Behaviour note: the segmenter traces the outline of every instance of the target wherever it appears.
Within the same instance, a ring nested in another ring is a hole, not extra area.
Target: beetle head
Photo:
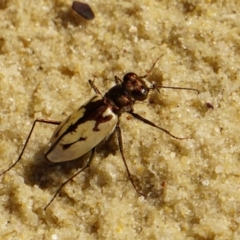
[[[133,72],[128,72],[130,73],[125,74],[123,78],[123,82],[121,83],[124,90],[131,98],[135,100],[142,101],[146,99],[148,95],[149,91],[149,89],[146,84],[144,80]]]

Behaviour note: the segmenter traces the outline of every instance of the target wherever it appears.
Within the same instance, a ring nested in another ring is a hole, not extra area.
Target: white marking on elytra
[[[96,121],[90,120],[78,125],[78,126],[74,131],[69,133],[62,137],[58,143],[52,148],[53,144],[61,137],[61,134],[66,132],[70,124],[77,123],[72,121],[71,115],[68,119],[68,121],[60,125],[54,132],[53,137],[50,141],[52,143],[51,146],[46,148],[44,152],[48,160],[55,163],[68,161],[76,159],[88,152],[95,146],[97,145],[113,131],[118,121],[118,117],[112,112],[110,108],[107,108],[105,112],[101,116],[111,116],[111,119],[112,120],[100,123],[98,127],[99,131],[92,132],[96,124]],[[55,136],[55,132],[56,134],[59,130],[60,129],[62,130],[59,133],[57,139]],[[65,149],[64,148],[65,145],[70,146]],[[72,115],[76,115],[75,111]],[[103,99],[100,96],[99,99]],[[76,117],[73,118],[77,119]],[[77,118],[80,119],[81,117]]]

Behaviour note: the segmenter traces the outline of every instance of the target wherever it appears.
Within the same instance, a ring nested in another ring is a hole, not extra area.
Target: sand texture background
[[[186,140],[177,140],[162,132],[124,114],[121,118],[125,156],[136,184],[147,196],[146,200],[138,195],[127,178],[115,135],[100,146],[90,168],[78,176],[65,187],[46,211],[43,210],[62,182],[78,170],[86,156],[77,161],[50,166],[45,160],[43,151],[56,126],[38,123],[20,163],[0,178],[0,239],[112,239],[152,239],[183,240],[198,239],[240,239],[240,88],[240,1],[182,0],[149,0],[133,1],[93,0],[89,2],[96,16],[92,21],[85,20],[71,11],[71,1],[61,0],[24,1],[20,0],[0,0],[0,173],[17,159],[34,120],[40,118],[61,121],[95,94],[87,81],[96,75],[95,83],[103,94],[115,84],[113,76],[123,77],[124,73],[131,71],[143,76],[156,59],[160,58],[148,80],[168,86],[190,87],[199,89],[200,95],[194,92],[163,89],[151,93],[147,101],[135,103],[135,111],[179,137],[190,137]]]

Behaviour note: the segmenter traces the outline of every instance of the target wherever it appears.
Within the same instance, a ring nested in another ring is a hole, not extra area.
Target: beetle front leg
[[[158,126],[147,119],[143,117],[138,114],[133,112],[128,112],[136,119],[142,121],[142,122],[154,127],[166,133],[172,137],[179,140],[189,139],[189,137],[178,137],[172,134],[167,130]]]

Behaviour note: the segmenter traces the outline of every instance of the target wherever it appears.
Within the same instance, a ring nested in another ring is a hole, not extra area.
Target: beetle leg
[[[123,151],[123,147],[122,138],[121,129],[119,125],[117,125],[116,128],[116,130],[118,141],[120,152],[125,166],[127,173],[129,179],[132,184],[132,185],[139,195],[141,195],[145,197],[145,195],[139,191],[134,182],[132,178],[132,176],[129,170],[125,157]]]
[[[187,139],[190,137],[179,137],[175,136],[172,134],[167,130],[158,126],[147,119],[141,116],[136,113],[132,112],[128,112],[136,119],[142,121],[142,122],[154,127],[159,129],[166,133],[172,137],[176,139],[181,140]]]
[[[95,147],[91,150],[91,154],[85,166],[83,167],[73,175],[64,182],[63,182],[54,195],[44,209],[46,212],[46,210],[56,197],[64,186],[69,182],[75,177],[83,171],[90,166],[91,163],[94,156],[95,151]]]
[[[20,161],[23,154],[28,143],[34,129],[37,122],[50,124],[57,125],[58,125],[62,122],[58,121],[50,120],[40,119],[36,119],[33,124],[31,129],[25,142],[21,152],[17,160],[7,169],[0,174],[1,177],[3,175],[11,169]]]
[[[90,84],[92,89],[94,90],[96,94],[98,94],[102,96],[101,92],[100,92],[95,84],[94,85],[94,80],[89,80],[89,84]],[[94,78],[95,78],[95,77],[94,76]]]

